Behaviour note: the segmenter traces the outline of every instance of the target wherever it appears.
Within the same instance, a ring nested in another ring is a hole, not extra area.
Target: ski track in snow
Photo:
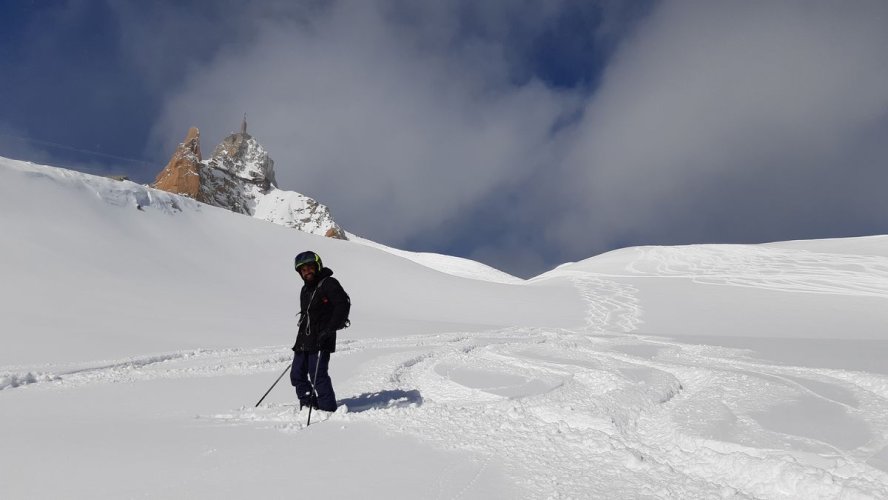
[[[703,284],[741,286],[782,291],[822,294],[864,296],[888,298],[888,258],[879,256],[833,254],[762,246],[738,245],[697,245],[692,248],[684,247],[640,247],[635,249],[639,256],[627,269],[633,277],[652,277],[663,278],[686,277]]]
[[[351,409],[328,417],[336,423],[369,422],[391,431],[411,434],[444,449],[467,451],[477,455],[475,477],[459,491],[465,496],[493,460],[532,498],[888,498],[888,467],[867,463],[888,450],[888,378],[876,374],[769,364],[753,358],[744,350],[686,344],[632,333],[641,324],[642,310],[631,286],[579,273],[571,280],[589,304],[585,331],[513,328],[479,334],[453,333],[384,339],[345,339],[335,356],[337,364],[352,356],[370,356],[348,380],[334,380],[339,395]],[[281,371],[292,358],[284,346],[244,349],[201,349],[97,363],[0,368],[0,390],[64,390],[91,384],[262,373]],[[202,418],[233,424],[271,426],[290,433],[305,425],[290,403],[258,407],[246,406]],[[814,407],[827,418],[806,428],[786,429],[780,415],[807,411]],[[871,432],[849,437],[833,431],[848,421]],[[849,293],[882,293],[872,284],[862,283]],[[775,286],[786,287],[793,281],[780,278]]]

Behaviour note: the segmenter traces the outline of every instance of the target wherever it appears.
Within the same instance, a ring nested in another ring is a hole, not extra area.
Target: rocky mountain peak
[[[261,185],[266,189],[272,186],[276,186],[276,181],[274,175],[274,162],[259,142],[247,133],[247,125],[245,116],[240,131],[227,136],[215,149],[211,158],[208,163],[211,167],[223,170],[241,179]]]
[[[201,158],[199,129],[191,126],[184,141],[176,149],[166,167],[157,175],[154,186],[158,189],[173,193],[188,196],[200,201],[200,178]]]
[[[345,232],[334,221],[327,207],[302,194],[278,189],[275,178],[273,161],[266,150],[254,137],[247,133],[246,116],[239,132],[227,136],[214,150],[212,157],[207,160],[201,160],[198,129],[192,126],[184,142],[177,148],[167,167],[158,174],[154,188],[190,197],[198,201],[307,232],[345,240]]]

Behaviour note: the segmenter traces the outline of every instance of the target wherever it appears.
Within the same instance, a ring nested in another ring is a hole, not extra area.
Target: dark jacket
[[[310,351],[335,352],[336,338],[336,331],[348,316],[350,305],[350,299],[336,278],[332,277],[333,271],[325,267],[319,271],[313,283],[304,285],[301,290],[300,299],[301,306],[298,335],[293,347],[293,351]]]

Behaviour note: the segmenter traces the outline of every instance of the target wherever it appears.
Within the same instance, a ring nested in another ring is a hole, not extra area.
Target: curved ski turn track
[[[332,366],[349,366],[350,375],[333,379],[344,408],[328,418],[337,424],[370,423],[392,433],[407,433],[443,449],[466,452],[474,457],[475,479],[493,462],[530,498],[888,498],[888,457],[888,378],[875,374],[772,364],[755,359],[743,350],[689,344],[636,334],[643,312],[632,285],[579,273],[570,280],[588,303],[587,329],[579,330],[512,328],[473,334],[459,332],[385,339],[345,339]],[[289,350],[279,345],[252,349],[198,350],[76,366],[3,367],[0,390],[67,390],[94,384],[279,372],[290,362]],[[199,422],[272,427],[284,432],[312,432],[290,404],[270,404],[255,409],[250,405],[200,416]],[[457,496],[472,497],[473,478]],[[290,390],[285,378],[276,391]],[[860,288],[872,293],[873,287],[860,282]]]

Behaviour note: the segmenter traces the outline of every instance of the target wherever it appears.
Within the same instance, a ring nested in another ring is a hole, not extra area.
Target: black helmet
[[[295,269],[298,271],[300,267],[306,264],[313,263],[317,264],[317,270],[320,271],[323,267],[322,261],[319,255],[312,251],[306,251],[299,254],[295,257]]]

